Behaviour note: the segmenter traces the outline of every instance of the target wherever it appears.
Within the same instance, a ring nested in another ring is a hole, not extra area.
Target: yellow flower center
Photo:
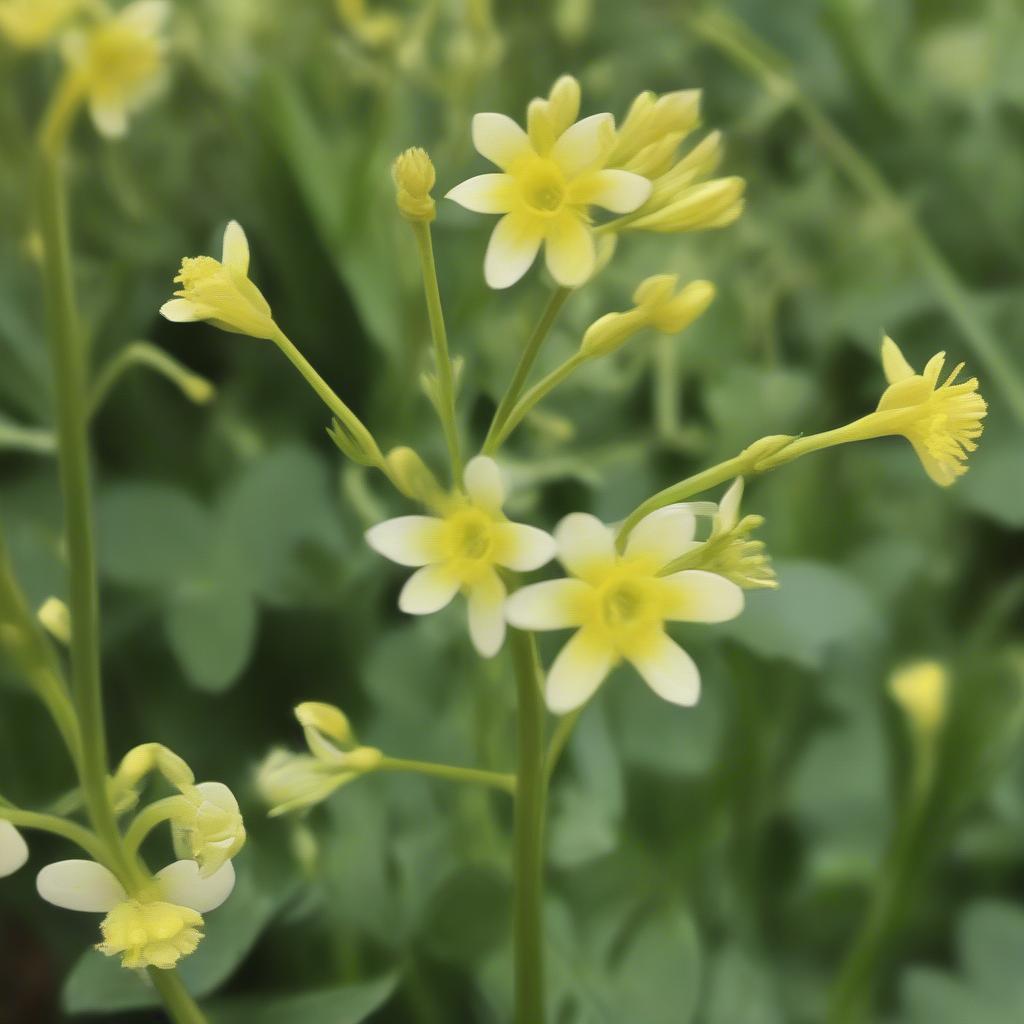
[[[108,956],[121,955],[123,967],[130,969],[142,969],[148,967],[170,969],[182,958],[194,952],[202,939],[203,918],[197,911],[158,900],[130,899],[121,903],[108,913],[100,927],[104,941],[97,946],[98,950]]]
[[[545,216],[554,215],[562,209],[566,198],[566,184],[563,172],[553,160],[538,157],[530,160],[520,169],[517,175],[521,197],[526,205],[532,212]]]
[[[638,641],[659,627],[664,620],[666,608],[664,585],[644,563],[620,562],[596,585],[590,617],[591,624],[603,633],[620,652],[635,646]]]
[[[456,512],[446,521],[449,557],[472,562],[490,561],[494,546],[494,521],[488,514],[474,507],[467,507]]]

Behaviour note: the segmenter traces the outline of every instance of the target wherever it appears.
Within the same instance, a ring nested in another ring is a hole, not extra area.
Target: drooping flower
[[[178,861],[161,870],[142,890],[130,893],[107,868],[93,861],[69,860],[47,866],[37,876],[37,890],[44,900],[64,909],[105,915],[100,927],[103,939],[96,948],[107,956],[121,956],[122,967],[133,969],[152,967],[169,970],[183,957],[193,953],[202,939],[203,915],[222,905],[234,888],[235,874],[230,860],[209,877],[203,877],[195,860]]]
[[[12,44],[23,49],[35,49],[43,46],[55,38],[58,34],[82,8],[82,0],[0,0],[0,32],[8,38]]]
[[[887,336],[883,339],[881,353],[884,372],[889,385],[878,404],[877,413],[887,415],[874,421],[878,427],[885,426],[879,433],[902,434],[910,441],[929,477],[940,486],[949,486],[967,470],[966,462],[983,430],[982,419],[987,415],[987,404],[978,392],[978,381],[974,377],[958,382],[964,363],[958,364],[943,382],[939,382],[945,360],[945,352],[940,352],[929,360],[921,374],[914,371],[895,342]],[[863,422],[867,424],[872,418],[867,417]]]
[[[445,608],[460,591],[468,597],[469,632],[480,655],[491,658],[501,648],[505,635],[504,602],[508,592],[498,570],[502,568],[521,573],[536,570],[555,557],[555,541],[541,529],[508,521],[502,510],[506,493],[497,464],[487,456],[477,456],[467,464],[464,475],[465,490],[452,494],[436,507],[437,516],[404,516],[378,524],[365,534],[370,547],[398,564],[418,568],[405,585],[399,597],[399,607],[408,614],[427,615]]]
[[[649,197],[652,184],[641,174],[605,167],[615,142],[614,117],[606,112],[576,121],[581,98],[576,80],[566,76],[557,81],[547,100],[535,100],[529,107],[527,132],[505,114],[481,113],[474,116],[472,128],[474,146],[480,154],[497,166],[501,172],[475,176],[452,189],[446,197],[475,212],[503,215],[491,235],[485,259],[485,279],[492,288],[506,288],[516,283],[528,270],[543,244],[547,267],[556,282],[565,287],[577,287],[586,281],[595,269],[596,253],[590,215],[592,205],[620,214],[635,212]]]
[[[10,822],[0,819],[0,878],[4,878],[15,873],[25,864],[28,858],[28,847],[20,833]]]
[[[630,533],[624,553],[617,552],[614,532],[591,514],[572,513],[555,530],[559,559],[571,577],[529,585],[509,597],[506,612],[509,623],[523,630],[554,630],[572,628],[577,630],[554,661],[546,679],[546,700],[554,713],[566,713],[586,703],[616,663],[629,660],[656,694],[677,705],[693,705],[699,698],[700,675],[692,659],[665,631],[666,622],[679,621],[715,623],[739,616],[744,604],[743,592],[735,583],[708,571],[689,570],[661,575],[662,571],[694,541],[695,517],[691,507],[676,505],[661,509],[642,519]]]
[[[244,230],[236,221],[231,221],[224,232],[222,261],[206,256],[183,259],[179,273],[174,281],[182,286],[173,299],[165,303],[160,310],[161,315],[173,322],[207,321],[224,330],[260,339],[272,339],[277,332],[269,304],[258,288],[249,278],[250,250]]]
[[[65,39],[64,54],[86,97],[93,122],[100,133],[111,138],[123,136],[127,130],[129,117],[153,98],[163,85],[166,77],[165,42],[161,33],[170,10],[167,0],[136,0],[88,30],[75,31]]]

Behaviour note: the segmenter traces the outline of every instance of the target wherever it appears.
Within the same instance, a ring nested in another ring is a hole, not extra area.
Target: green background
[[[624,237],[611,268],[568,304],[541,361],[554,367],[598,315],[625,307],[638,280],[663,271],[716,282],[718,301],[681,340],[643,339],[579,374],[522,427],[505,453],[513,516],[548,528],[573,509],[618,519],[649,494],[767,434],[824,430],[870,411],[884,386],[876,350],[884,327],[917,367],[940,348],[978,374],[992,410],[970,473],[950,491],[930,484],[905,441],[886,440],[812,456],[749,484],[744,509],[763,514],[782,589],[753,595],[738,622],[681,634],[702,668],[705,695],[695,711],[664,706],[630,673],[617,673],[580,721],[551,797],[548,933],[551,1024],[816,1024],[905,810],[911,748],[886,680],[905,660],[930,656],[948,663],[954,687],[936,783],[900,922],[880,964],[877,1020],[892,1024],[1012,1024],[1024,1018],[1023,643],[1024,429],[1011,395],[1022,376],[1024,221],[1024,14],[1017,0],[755,0],[717,5],[606,0],[495,4],[490,24],[484,3],[372,4],[403,19],[398,40],[372,46],[345,27],[329,0],[180,0],[173,6],[171,87],[114,146],[80,125],[71,168],[77,274],[96,366],[133,340],[148,338],[219,386],[212,405],[193,407],[165,381],[139,369],[120,384],[94,420],[111,750],[159,740],[240,795],[250,829],[236,896],[208,919],[208,937],[183,974],[222,1022],[504,1022],[510,1019],[508,799],[410,777],[371,777],[344,789],[304,820],[266,820],[252,784],[255,765],[273,745],[300,745],[290,708],[304,698],[341,704],[364,740],[392,754],[509,769],[514,765],[514,689],[505,656],[483,665],[470,650],[461,608],[412,623],[394,607],[403,572],[371,554],[360,535],[370,523],[413,510],[330,445],[325,410],[272,345],[157,319],[181,255],[217,251],[227,218],[246,226],[257,280],[284,329],[386,446],[411,442],[440,470],[444,444],[417,380],[429,357],[413,237],[394,209],[388,164],[403,147],[423,144],[436,159],[439,193],[486,167],[469,145],[470,114],[495,109],[516,116],[563,71],[581,78],[585,112],[624,112],[637,91],[703,87],[706,126],[727,133],[725,172],[748,179],[748,209],[736,226],[706,235]],[[55,464],[47,446],[52,404],[29,212],[31,130],[58,71],[57,59],[2,48],[0,62],[0,522],[31,601],[65,593]],[[91,951],[98,922],[38,902],[32,872],[69,849],[33,835],[31,868],[0,884],[0,1021],[44,1024],[82,1010],[116,1021],[148,998],[133,976]],[[490,221],[441,202],[434,235],[453,351],[466,359],[459,409],[477,445],[549,286],[539,268],[505,294],[486,290],[481,267]],[[70,770],[44,715],[13,679],[0,678],[0,789],[23,805],[43,806],[71,786]],[[722,49],[735,17],[752,37],[767,80]],[[993,374],[983,352],[991,340],[1012,370]]]

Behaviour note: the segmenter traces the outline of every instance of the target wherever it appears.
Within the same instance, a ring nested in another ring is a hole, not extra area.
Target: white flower
[[[5,820],[0,820],[0,879],[16,873],[28,860],[28,847],[20,833],[11,823]]]
[[[469,631],[473,642],[481,656],[492,657],[501,647],[506,633],[503,609],[507,591],[497,568],[526,573],[541,567],[555,556],[555,541],[541,529],[508,521],[502,511],[505,494],[498,465],[487,456],[478,456],[469,462],[464,473],[465,492],[453,495],[438,507],[439,516],[405,516],[381,523],[367,531],[366,540],[374,550],[397,563],[419,569],[409,579],[400,594],[399,607],[408,614],[428,614],[444,609],[461,590],[468,598]]]
[[[562,287],[579,287],[593,274],[597,260],[589,212],[592,205],[620,214],[635,212],[651,196],[651,182],[637,173],[605,167],[616,141],[614,117],[606,112],[576,121],[580,104],[579,85],[567,75],[555,83],[548,100],[535,100],[530,106],[527,132],[503,113],[479,113],[472,119],[473,146],[503,172],[479,175],[457,185],[446,197],[475,212],[503,215],[493,231],[485,258],[485,279],[492,288],[506,288],[516,283],[528,270],[543,244],[548,270]]]
[[[660,571],[692,546],[696,520],[692,506],[678,505],[662,508],[640,521],[630,535],[624,553],[617,553],[614,532],[592,515],[577,513],[567,516],[555,530],[559,559],[572,577],[529,585],[511,596],[505,609],[509,623],[523,630],[578,629],[551,666],[546,683],[547,706],[555,713],[566,713],[586,703],[610,671],[623,658],[631,663],[655,693],[676,705],[693,705],[699,698],[700,676],[692,659],[665,631],[666,621],[722,622],[739,616],[745,602],[739,586],[714,573],[692,569],[660,576]]]
[[[68,860],[46,866],[37,876],[37,890],[43,899],[56,906],[75,911],[106,914],[101,925],[103,941],[96,947],[107,956],[121,955],[123,967],[134,969],[149,967],[168,969],[195,950],[202,938],[203,915],[224,903],[235,886],[234,866],[228,861],[212,875],[204,878],[194,860],[178,861],[161,870],[143,891],[129,893],[109,870],[96,862],[87,860]]]

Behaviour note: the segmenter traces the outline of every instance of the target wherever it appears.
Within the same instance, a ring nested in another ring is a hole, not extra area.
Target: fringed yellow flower
[[[883,422],[890,426],[883,433],[902,434],[910,441],[930,478],[941,486],[949,486],[967,470],[966,462],[983,430],[982,420],[987,415],[987,404],[979,393],[976,377],[957,382],[965,364],[959,363],[940,384],[946,354],[941,352],[930,359],[921,374],[915,373],[894,341],[887,336],[883,340],[881,353],[884,371],[889,384],[877,407],[877,414],[886,414]]]
[[[505,114],[481,113],[473,117],[473,141],[478,152],[500,168],[501,173],[479,175],[456,186],[446,196],[471,211],[503,215],[492,234],[485,258],[485,279],[492,288],[506,288],[516,283],[528,270],[543,244],[547,267],[555,281],[565,287],[578,287],[590,277],[596,266],[596,250],[590,222],[590,207],[597,206],[623,215],[637,210],[651,194],[651,183],[636,172],[605,168],[615,142],[615,125],[611,113],[596,114],[578,121],[580,98],[578,82],[566,76],[556,83],[547,100],[535,100],[529,108],[527,132]]]
[[[101,924],[102,942],[95,947],[106,956],[121,956],[122,967],[137,970],[152,967],[170,970],[179,960],[195,951],[203,938],[202,928],[204,923],[202,915],[190,908],[161,901],[126,900],[111,910]]]
[[[207,321],[224,330],[261,339],[271,339],[279,332],[273,319],[270,306],[258,288],[248,277],[250,254],[248,242],[243,229],[237,222],[231,221],[224,232],[222,261],[206,256],[184,259],[175,282],[181,285],[174,298],[163,305],[159,311],[166,319],[176,322]]]
[[[23,49],[34,49],[47,45],[70,22],[83,6],[82,0],[0,0],[0,33],[6,36],[12,44]]]
[[[366,540],[375,551],[398,564],[417,568],[404,587],[399,598],[399,607],[408,614],[425,615],[444,609],[461,590],[467,597],[470,636],[482,657],[495,656],[505,638],[504,604],[507,591],[498,570],[502,568],[518,572],[532,571],[546,564],[556,553],[553,539],[541,529],[508,521],[502,510],[505,494],[498,465],[489,457],[479,456],[468,462],[464,475],[465,490],[450,496],[437,508],[438,516],[406,516],[386,521],[368,530]]]
[[[65,56],[87,100],[91,116],[98,131],[108,137],[121,137],[127,130],[129,116],[147,103],[160,90],[166,78],[165,43],[160,33],[171,9],[165,0],[137,0],[89,30],[76,31],[67,38],[64,48]]]
[[[629,660],[656,694],[671,703],[687,706],[697,702],[700,688],[700,674],[692,658],[665,632],[666,621],[715,623],[739,616],[745,602],[742,590],[728,579],[706,571],[691,570],[663,575],[663,570],[693,543],[696,517],[689,506],[668,506],[644,518],[631,532],[624,553],[617,553],[614,532],[593,516],[580,513],[568,515],[555,530],[559,559],[572,578],[544,582],[524,587],[509,598],[506,611],[509,623],[523,630],[578,629],[551,666],[546,683],[546,700],[552,712],[563,714],[585,704],[617,662]]]

